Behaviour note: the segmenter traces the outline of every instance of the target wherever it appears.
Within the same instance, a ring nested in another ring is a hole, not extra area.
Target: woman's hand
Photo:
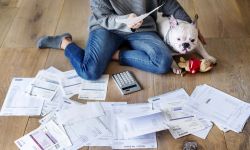
[[[134,24],[127,24],[128,27],[132,29],[136,29],[140,28],[143,22],[143,20],[139,22]],[[128,19],[132,19],[136,17],[137,17],[137,15],[133,13],[131,13],[130,15],[129,13]]]

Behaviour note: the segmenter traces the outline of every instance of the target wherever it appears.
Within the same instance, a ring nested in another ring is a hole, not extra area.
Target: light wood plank
[[[194,3],[196,10],[200,17],[199,22],[199,26],[201,30],[205,37],[210,37],[208,38],[215,37],[247,37],[250,35],[249,34],[242,19],[243,14],[241,14],[239,10],[235,1],[236,0],[214,0],[204,1],[196,0],[198,1],[194,1]]]
[[[17,8],[1,7],[0,5],[0,23],[1,21],[0,26],[0,48],[8,32],[14,18],[17,12]]]
[[[196,14],[193,0],[178,0],[178,1],[184,9],[192,19],[193,19],[193,18],[195,15]]]
[[[53,35],[55,31],[59,16],[60,16],[61,11],[63,4],[63,0],[52,0],[54,1],[48,0],[23,0],[20,6],[17,16],[16,16],[12,25],[3,44],[3,47],[7,48],[12,47],[35,47],[35,44],[38,37],[45,35]]]
[[[8,7],[19,7],[20,5],[21,0],[0,0],[0,8],[1,6]]]
[[[43,68],[48,54],[48,50],[38,51],[40,50],[34,49],[0,49],[0,72],[1,76],[0,81],[1,85],[0,86],[0,104],[2,105],[6,94],[8,90],[8,88],[13,77],[31,77],[35,75],[39,69]],[[21,137],[24,133],[25,129],[28,119],[28,117],[0,117],[0,133],[1,131],[0,140],[0,149],[9,149],[7,150],[17,149],[17,148],[14,143],[15,140]]]
[[[74,42],[76,42],[78,45],[82,47],[86,45],[85,44],[88,38],[88,20],[90,12],[89,7],[89,1],[87,0],[65,0],[64,6],[62,12],[58,25],[56,32],[56,34],[60,34],[66,32],[68,32],[72,34]]]
[[[245,28],[247,28],[248,36],[249,38],[250,36],[250,12],[249,14],[250,6],[250,1],[248,0],[235,0],[236,3],[238,7],[239,12],[240,11],[242,18],[245,23]]]

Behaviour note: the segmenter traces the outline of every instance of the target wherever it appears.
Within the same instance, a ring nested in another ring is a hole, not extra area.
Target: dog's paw
[[[182,73],[182,69],[180,68],[179,67],[175,61],[173,61],[171,66],[173,73],[177,74],[181,74]]]
[[[216,60],[217,61],[215,57],[211,56],[207,56],[209,57],[205,58],[214,64],[216,64]]]
[[[172,68],[173,73],[178,74],[178,75],[182,73],[182,69],[178,68]]]

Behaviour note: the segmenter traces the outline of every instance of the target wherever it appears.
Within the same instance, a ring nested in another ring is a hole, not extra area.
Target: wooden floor
[[[205,74],[189,75],[182,77],[170,73],[163,75],[156,75],[137,70],[129,67],[121,66],[113,61],[108,68],[107,73],[113,73],[125,70],[132,70],[142,85],[144,90],[127,96],[121,96],[111,79],[108,88],[107,101],[127,101],[130,103],[146,102],[149,97],[184,87],[190,94],[196,85],[205,83],[213,86],[241,99],[250,103],[250,34],[250,4],[249,0],[178,0],[192,17],[196,13],[200,15],[199,23],[199,27],[207,40],[207,50],[218,59],[218,64],[214,70]],[[39,50],[35,48],[35,42],[38,37],[44,35],[52,35],[67,32],[72,33],[74,39],[80,46],[84,46],[88,37],[87,26],[87,22],[89,13],[88,0],[0,0],[0,101],[0,105],[2,105],[10,83],[13,77],[31,77],[35,76],[38,70],[48,67],[52,65],[64,71],[71,69],[69,62],[64,56],[63,51],[53,50]],[[191,135],[175,140],[168,131],[164,131],[157,134],[158,142],[158,150],[181,150],[184,142],[189,141],[195,141],[199,144],[199,149],[210,150],[250,150],[250,122],[249,119],[243,131],[240,135],[233,132],[223,133],[215,125],[210,132],[207,139],[203,140]],[[39,126],[38,118],[28,117],[0,117],[0,150],[7,150],[18,149],[14,144],[15,140]],[[108,150],[111,148],[97,147],[83,147],[84,150]]]

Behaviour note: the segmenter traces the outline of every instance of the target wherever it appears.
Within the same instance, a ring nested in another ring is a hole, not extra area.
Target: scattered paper
[[[57,112],[56,111],[57,118],[59,122],[60,123],[65,125],[66,124],[70,124],[70,123],[79,121],[84,120],[91,118],[99,117],[104,115],[103,109],[99,103],[89,103],[91,104],[83,105],[77,105],[71,106],[71,107],[67,109],[63,109]]]
[[[187,113],[184,108],[187,102],[188,104],[190,100],[189,96],[184,89],[177,89],[179,90],[172,91],[162,95],[153,97],[147,100],[153,104],[153,108],[157,110],[161,110],[165,115],[166,120],[168,120],[168,124],[170,128],[170,132],[174,138],[178,138],[182,137],[186,135],[192,134],[199,137],[203,139],[206,138],[209,132],[212,127],[212,123],[211,122],[201,118],[197,118],[191,113]],[[181,126],[178,124],[182,124]]]
[[[86,80],[82,80],[81,89],[80,87],[79,95],[78,99],[91,100],[105,100],[106,96],[108,83],[109,79],[109,75],[102,75],[100,79],[94,81]]]
[[[32,80],[31,78],[13,78],[13,79],[11,83],[7,94],[1,110],[0,115],[5,116],[33,116],[40,115],[41,113],[44,101],[43,99],[40,99],[36,97],[25,94],[24,90],[26,87]]]
[[[118,121],[118,125],[121,131],[123,131],[123,135],[126,139],[135,137],[152,133],[156,133],[155,132],[164,130],[168,129],[167,120],[166,120],[162,111],[154,110],[150,110],[152,111],[138,113],[136,114],[122,114],[118,116],[117,115]]]
[[[49,122],[45,125],[38,128],[26,135],[19,139],[15,141],[15,143],[18,147],[21,150],[49,150],[47,149],[54,150],[59,150],[65,147],[67,147],[71,145],[71,143],[68,137],[65,132],[64,132],[52,121],[50,122]]]
[[[113,139],[112,148],[115,149],[125,149],[134,148],[132,149],[139,148],[157,148],[156,133],[153,133],[145,135],[127,139],[125,138],[123,133],[119,126],[118,120],[117,119],[117,115],[128,114],[136,114],[145,112],[152,111],[152,105],[148,103],[143,103],[145,104],[130,104],[126,105],[114,106],[112,112],[112,120],[113,122],[111,126],[111,130],[113,134]]]
[[[81,84],[82,80],[80,76],[78,76],[75,70],[69,70],[71,71],[67,71],[62,73],[61,86],[64,93],[65,97],[69,98],[73,96],[74,95],[78,94]]]
[[[223,127],[236,132],[241,132],[250,114],[250,104],[244,102],[223,92],[212,87],[207,85],[202,85],[204,86],[197,87],[202,89],[196,89],[196,93],[192,95],[192,100],[191,102],[187,104],[187,110],[188,110],[197,115],[202,116],[207,119],[212,121],[216,124]]]
[[[34,79],[28,86],[25,91],[26,91],[26,93],[32,96],[34,96],[48,100],[52,100],[52,99],[55,95],[59,87],[59,81],[58,77],[54,74],[46,71],[45,70],[41,70]]]
[[[94,118],[90,119],[84,120],[77,122],[73,122],[64,126],[67,133],[70,138],[71,142],[72,140],[73,147],[77,148],[77,149],[83,146],[87,146],[91,144],[94,140],[99,138],[105,135],[107,135],[109,134],[109,130],[105,127],[101,120],[97,118]]]
[[[152,97],[148,99],[149,103],[135,104],[128,104],[125,102],[90,102],[84,104],[68,99],[79,92],[79,98],[90,100],[105,100],[106,97],[109,75],[103,75],[99,80],[93,81],[87,81],[80,78],[74,70],[63,72],[53,67],[47,69],[39,71],[35,78],[13,78],[1,110],[0,115],[5,116],[15,115],[16,116],[29,116],[40,115],[45,116],[38,121],[42,124],[38,128],[17,140],[15,142],[19,149],[24,150],[28,149],[31,150],[58,150],[56,149],[73,150],[78,149],[84,146],[108,146],[116,149],[157,148],[156,132],[168,129],[174,138],[180,138],[187,135],[192,134],[204,139],[208,136],[209,132],[213,126],[212,121],[221,130],[225,132],[230,131],[241,132],[250,115],[250,104],[244,102],[219,90],[207,85],[200,85],[195,88],[190,97],[183,88],[161,95]]]

